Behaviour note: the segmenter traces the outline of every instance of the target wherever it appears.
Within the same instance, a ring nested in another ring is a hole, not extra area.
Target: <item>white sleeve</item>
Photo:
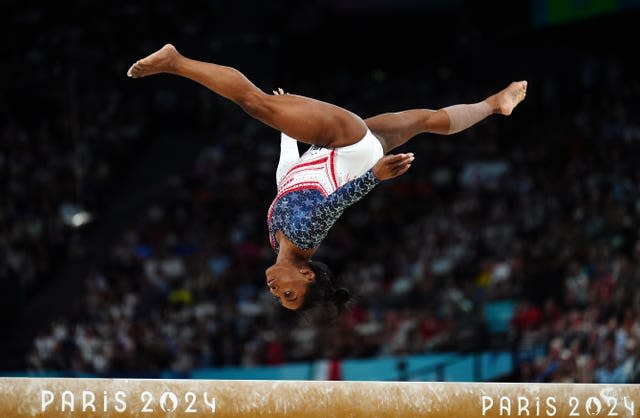
[[[286,174],[299,158],[299,152],[297,142],[296,140],[288,136],[284,133],[281,134],[280,156],[276,172],[276,182],[278,186]]]

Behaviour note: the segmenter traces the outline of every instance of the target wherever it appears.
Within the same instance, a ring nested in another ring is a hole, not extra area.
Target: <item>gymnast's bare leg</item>
[[[196,82],[239,105],[246,113],[271,127],[305,143],[333,147],[347,146],[357,142],[365,136],[368,127],[360,117],[345,109],[331,104],[310,98],[292,94],[280,95],[267,94],[261,90],[236,69],[229,67],[190,59],[179,53],[173,45],[168,44],[157,51],[133,64],[127,73],[130,77],[137,78],[162,73],[172,74],[184,77]]]
[[[518,81],[511,83],[505,88],[480,102],[471,104],[460,104],[447,107],[438,110],[416,109],[392,113],[386,113],[365,119],[367,126],[378,138],[382,144],[385,153],[405,143],[413,137],[421,133],[432,133],[448,135],[462,131],[476,124],[491,115],[496,114],[507,116],[511,114],[514,108],[526,97],[527,81]]]

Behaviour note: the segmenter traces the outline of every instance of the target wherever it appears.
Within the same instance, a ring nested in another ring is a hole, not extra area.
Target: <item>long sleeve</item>
[[[345,184],[332,193],[321,203],[314,208],[309,219],[309,224],[312,231],[311,235],[319,235],[323,237],[327,234],[330,228],[341,215],[346,208],[360,200],[380,182],[375,176],[370,168],[365,174]]]
[[[297,142],[296,140],[288,136],[284,133],[281,133],[280,155],[276,173],[276,184],[279,185],[282,180],[290,169],[300,157]]]

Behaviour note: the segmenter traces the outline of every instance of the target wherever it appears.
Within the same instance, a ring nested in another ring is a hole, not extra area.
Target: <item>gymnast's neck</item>
[[[307,266],[313,254],[317,251],[318,247],[315,247],[311,249],[302,249],[298,247],[285,235],[280,230],[276,234],[276,239],[278,240],[279,248],[276,263],[291,264],[298,266]]]

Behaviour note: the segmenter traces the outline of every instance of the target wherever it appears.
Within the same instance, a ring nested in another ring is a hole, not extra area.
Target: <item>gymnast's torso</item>
[[[369,130],[365,137],[357,143],[346,147],[334,148],[312,146],[299,158],[296,140],[282,134],[280,159],[277,172],[278,192],[270,207],[267,217],[271,247],[278,253],[279,247],[276,237],[276,231],[280,231],[300,249],[311,249],[317,247],[327,235],[330,229],[346,208],[359,200],[379,183],[371,169],[383,154],[381,144]]]

